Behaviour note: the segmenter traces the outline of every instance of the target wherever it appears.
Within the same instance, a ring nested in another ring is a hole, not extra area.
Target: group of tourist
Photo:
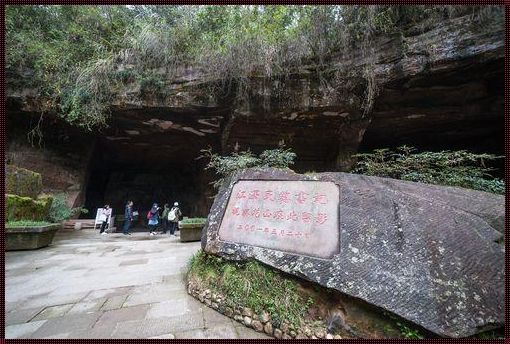
[[[160,212],[161,208],[159,207],[157,203],[154,203],[151,209],[147,214],[148,225],[149,227],[150,235],[156,235],[158,226],[162,226],[162,230],[161,234],[166,234],[167,231],[169,231],[171,235],[176,236],[175,232],[178,230],[178,222],[182,214],[180,210],[178,202],[174,202],[174,206],[170,209],[169,205],[165,204],[161,215]]]
[[[147,216],[149,231],[149,235],[153,236],[157,234],[157,229],[161,227],[161,234],[166,234],[168,231],[172,236],[176,236],[176,232],[178,229],[178,222],[181,218],[182,214],[178,202],[175,202],[171,209],[167,203],[162,210],[157,203],[153,204],[152,208],[148,211]],[[124,214],[123,235],[131,235],[130,230],[131,224],[135,216],[136,212],[133,211],[133,201],[127,201]],[[98,214],[101,225],[100,234],[103,235],[107,234],[106,229],[110,221],[112,210],[107,203],[102,209],[100,209]]]

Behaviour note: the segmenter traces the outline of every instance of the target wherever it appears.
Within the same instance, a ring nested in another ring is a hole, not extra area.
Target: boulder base
[[[504,197],[479,191],[343,173],[323,173],[311,175],[299,175],[289,170],[267,169],[249,169],[240,172],[225,182],[216,197],[202,235],[202,246],[205,251],[234,260],[254,259],[278,269],[367,302],[397,314],[439,335],[447,337],[466,337],[491,327],[504,325],[504,247],[498,243],[503,238],[504,222]],[[337,247],[330,250],[332,256],[318,254],[317,244],[314,240],[319,236],[326,246],[330,244],[326,238],[330,237]],[[320,191],[323,186],[338,190],[337,199],[331,199],[331,193]],[[278,181],[279,189],[268,188],[267,181]],[[307,188],[300,187],[307,182],[311,182]],[[333,215],[339,213],[337,220]]]

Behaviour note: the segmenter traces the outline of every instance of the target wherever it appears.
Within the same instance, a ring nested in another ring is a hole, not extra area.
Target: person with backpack
[[[156,229],[159,223],[159,209],[160,209],[157,204],[158,203],[154,203],[152,207],[149,211],[147,215],[149,229],[150,231],[149,235],[151,235],[151,236],[156,234]]]
[[[175,202],[174,205],[168,214],[168,220],[170,223],[170,235],[176,236],[175,232],[178,225],[179,220],[182,215],[181,211],[180,211],[178,202]]]
[[[166,234],[166,233],[168,230],[169,225],[168,216],[170,210],[169,205],[168,203],[165,203],[161,218],[162,220],[162,233],[160,234]]]
[[[101,227],[100,233],[101,235],[105,235],[107,234],[106,229],[110,221],[110,218],[112,214],[112,210],[109,206],[109,204],[107,204],[101,209],[100,220],[102,222]]]
[[[133,221],[133,211],[132,206],[133,208],[133,203],[132,201],[128,201],[126,205],[125,210],[124,218],[125,218],[123,226],[123,234],[126,235],[131,235],[131,233],[129,231],[130,226],[132,221]]]

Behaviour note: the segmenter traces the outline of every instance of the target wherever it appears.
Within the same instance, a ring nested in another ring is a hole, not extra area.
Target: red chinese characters
[[[283,204],[286,204],[290,202],[290,192],[280,192],[278,196],[278,201]]]
[[[261,213],[260,209],[252,209],[251,214],[252,217],[259,218],[261,214]]]
[[[242,199],[246,198],[246,191],[239,191],[236,195],[236,199]]]
[[[299,217],[298,219],[298,214],[296,212],[292,211],[287,215],[287,220],[298,221]]]
[[[296,199],[297,203],[302,204],[304,204],[307,199],[308,194],[302,191],[297,194],[296,195]]]
[[[318,213],[315,219],[315,222],[320,225],[324,224],[327,220],[327,214],[323,213]]]
[[[323,204],[327,204],[327,199],[326,195],[322,194],[315,194],[313,198],[313,203],[325,205]]]
[[[271,209],[245,208],[233,207],[230,211],[232,216],[240,216],[244,218],[251,218],[258,219],[260,218],[278,220],[282,220],[298,222],[305,224],[315,223],[321,225],[325,223],[328,219],[327,213],[320,212],[316,214],[305,212],[298,213],[292,210],[293,211],[286,212],[281,209],[274,211],[269,210]]]
[[[250,191],[250,192],[248,196],[248,199],[252,199],[254,200],[259,199],[260,192],[258,191],[260,190],[254,190]]]
[[[274,219],[279,220],[283,220],[285,216],[283,211],[281,210],[277,210],[279,211],[274,212],[273,217]]]
[[[293,230],[281,228],[257,227],[255,225],[245,224],[240,224],[236,226],[237,230],[246,232],[254,235],[275,236],[281,238],[286,238],[302,240],[303,239],[309,239],[310,233],[299,231],[301,230]],[[254,234],[258,232],[260,234]]]
[[[267,190],[264,192],[263,199],[263,200],[267,200],[274,201],[274,196],[273,191]]]
[[[310,223],[312,219],[312,214],[307,212],[303,212],[302,215],[302,221],[305,223]]]

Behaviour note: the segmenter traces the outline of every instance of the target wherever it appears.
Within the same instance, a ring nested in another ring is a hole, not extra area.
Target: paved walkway
[[[199,242],[181,243],[178,238],[160,235],[152,237],[145,233],[135,233],[128,237],[118,233],[100,237],[97,232],[86,230],[82,231],[58,233],[50,247],[32,251],[6,252],[5,303],[6,338],[242,338],[270,338],[256,332],[207,307],[186,293],[184,275],[188,259],[201,247]]]

